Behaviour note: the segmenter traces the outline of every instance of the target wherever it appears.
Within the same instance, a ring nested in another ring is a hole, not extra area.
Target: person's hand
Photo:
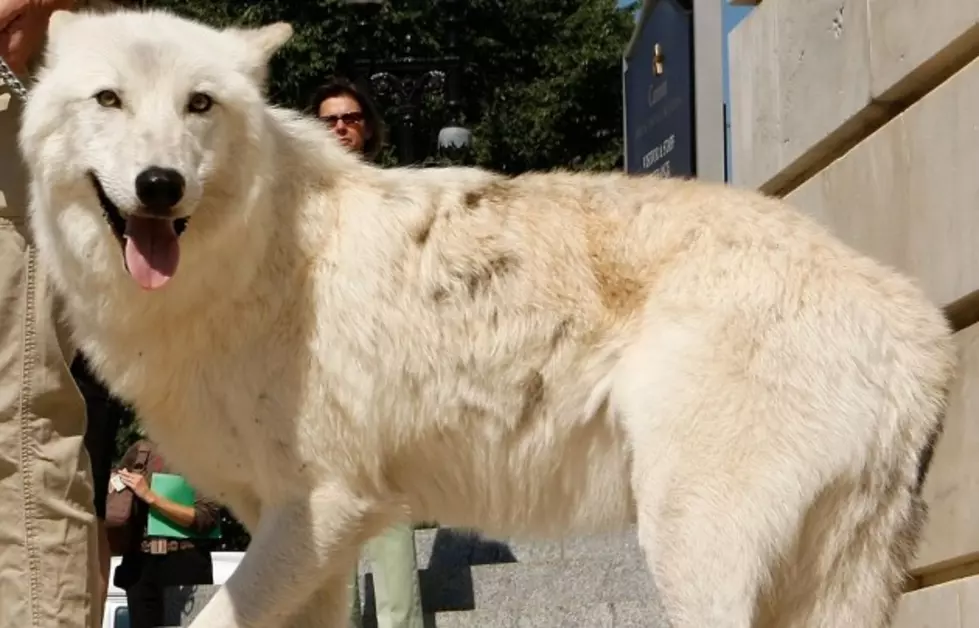
[[[30,60],[39,53],[44,40],[50,15],[56,10],[72,8],[75,0],[0,0],[0,55],[15,73],[22,75],[26,73]]]
[[[155,497],[146,480],[142,474],[121,469],[118,473],[124,484],[133,491],[136,496],[144,502],[151,503]]]

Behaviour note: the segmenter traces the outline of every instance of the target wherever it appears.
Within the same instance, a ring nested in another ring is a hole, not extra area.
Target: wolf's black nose
[[[185,186],[185,181],[181,174],[174,169],[152,166],[144,170],[137,175],[135,182],[137,196],[146,209],[153,213],[166,215],[182,198]]]

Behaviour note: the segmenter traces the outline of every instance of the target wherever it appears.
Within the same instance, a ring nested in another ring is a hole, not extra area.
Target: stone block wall
[[[914,579],[901,602],[894,628],[979,628],[979,325],[975,324],[979,291],[979,0],[762,0],[729,36],[731,103],[732,184],[780,195],[825,224],[852,246],[916,277],[928,294],[964,327],[957,334],[962,362],[944,433],[925,490],[931,514],[913,571]]]

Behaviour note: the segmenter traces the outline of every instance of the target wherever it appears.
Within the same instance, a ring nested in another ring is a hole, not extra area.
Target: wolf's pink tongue
[[[125,237],[125,256],[127,268],[134,280],[145,290],[155,290],[166,284],[175,273],[179,260],[179,243],[172,221],[168,220],[132,216],[127,218]]]

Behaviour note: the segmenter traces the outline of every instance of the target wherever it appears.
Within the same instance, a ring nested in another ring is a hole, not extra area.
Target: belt
[[[155,555],[164,555],[172,552],[196,548],[196,544],[192,541],[186,540],[180,540],[157,538],[152,539],[146,539],[141,542],[140,547],[140,552]]]

